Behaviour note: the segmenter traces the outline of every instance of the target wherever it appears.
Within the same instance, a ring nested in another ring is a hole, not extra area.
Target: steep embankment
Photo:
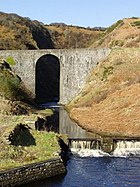
[[[8,63],[4,61],[0,58],[0,114],[27,114],[29,109],[31,108],[30,104],[34,104],[33,99],[31,95],[33,95],[25,88],[24,84],[18,75],[15,74]]]
[[[140,106],[140,49],[133,48],[131,49],[121,49],[113,49],[111,53],[106,60],[100,63],[91,74],[88,79],[85,87],[78,97],[77,97],[66,107],[69,109],[71,118],[75,120],[78,124],[89,131],[96,132],[103,135],[124,136],[139,136],[140,132],[140,120],[139,116]]]
[[[107,28],[105,32],[101,34],[99,40],[93,43],[91,47],[117,47],[115,46],[122,47],[140,47],[140,18],[125,18],[127,19],[120,20],[116,22],[116,23],[111,26]]]
[[[93,29],[81,27],[76,26],[72,26],[61,23],[53,23],[55,24],[46,25],[46,27],[50,32],[51,36],[55,46],[55,48],[85,48],[89,47],[92,43],[96,41],[101,33],[103,33],[104,28],[91,28]]]
[[[17,49],[39,49],[54,48],[53,41],[52,43],[51,37],[48,30],[47,29],[44,25],[44,24],[37,21],[32,21],[28,18],[24,18],[15,14],[8,14],[0,12],[0,50]]]

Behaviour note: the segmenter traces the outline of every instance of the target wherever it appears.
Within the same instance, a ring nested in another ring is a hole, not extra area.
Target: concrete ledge
[[[64,174],[66,173],[66,169],[61,159],[59,158],[54,158],[56,159],[52,159],[41,162],[35,163],[12,169],[6,170],[0,172],[0,186],[4,187],[4,186],[8,187],[9,186],[14,186],[27,183],[38,180],[50,177],[57,175]]]

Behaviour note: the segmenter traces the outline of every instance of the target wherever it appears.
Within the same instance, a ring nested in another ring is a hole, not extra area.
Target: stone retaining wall
[[[45,161],[32,164],[26,165],[22,167],[18,167],[13,169],[2,171],[0,173],[0,186],[2,187],[6,186],[6,187],[10,186],[14,186],[31,182],[32,181],[38,180],[57,175],[64,174],[66,173],[66,169],[61,159],[59,158],[55,158],[57,159],[53,159]]]
[[[111,49],[108,48],[92,49],[87,48],[89,49],[56,49],[34,50],[0,50],[0,57],[1,57],[6,60],[10,57],[14,60],[15,64],[12,67],[16,74],[20,76],[26,87],[30,90],[33,95],[33,97],[35,97],[36,77],[36,63],[37,65],[39,59],[45,55],[49,55],[48,54],[56,56],[59,60],[60,64],[60,101],[58,101],[62,104],[66,104],[70,101],[77,95],[78,95],[83,88],[86,82],[87,77],[90,73],[93,68],[95,68],[98,63],[103,60],[110,54],[111,50]]]

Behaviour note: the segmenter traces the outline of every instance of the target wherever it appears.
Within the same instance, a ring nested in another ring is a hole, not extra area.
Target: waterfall
[[[100,140],[96,139],[92,140],[86,140],[70,139],[69,142],[69,146],[73,154],[79,155],[81,157],[94,157],[111,156],[119,157],[136,156],[140,156],[140,141],[132,140],[118,140],[114,142],[114,147],[116,147],[112,154],[107,153],[103,151],[102,151],[101,147],[102,147]]]
[[[109,154],[102,151],[101,149],[101,145],[99,140],[77,140],[79,139],[75,140],[71,139],[70,141],[69,139],[69,146],[73,154],[77,155],[81,157],[94,157],[109,156]]]
[[[129,141],[131,140],[127,141],[123,140],[121,141],[117,141],[116,146],[116,148],[113,152],[113,156],[140,156],[140,141],[133,140]]]
[[[95,140],[70,140],[69,144],[70,148],[77,149],[100,149],[100,142]]]

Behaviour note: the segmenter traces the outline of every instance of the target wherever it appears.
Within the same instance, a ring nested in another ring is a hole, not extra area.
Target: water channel
[[[24,185],[19,185],[22,187],[105,187],[126,187],[124,186],[133,187],[140,187],[140,141],[117,141],[117,147],[112,154],[105,153],[100,149],[100,145],[98,143],[95,139],[99,140],[100,136],[99,135],[90,133],[82,129],[69,119],[67,113],[62,107],[55,109],[57,115],[59,115],[59,120],[56,118],[59,122],[59,133],[64,134],[68,134],[71,141],[71,149],[73,153],[67,163],[67,174],[64,176],[58,176],[47,179],[40,181],[38,181]]]

